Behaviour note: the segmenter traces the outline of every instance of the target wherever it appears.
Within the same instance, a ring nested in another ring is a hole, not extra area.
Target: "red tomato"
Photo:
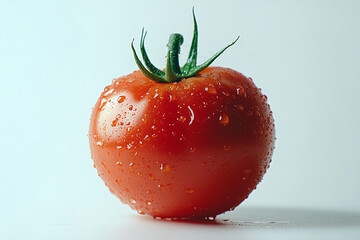
[[[142,214],[146,214],[156,217],[177,218],[212,217],[234,208],[247,198],[261,180],[269,165],[274,147],[275,134],[273,117],[265,95],[255,85],[251,79],[233,70],[219,67],[209,67],[194,76],[168,83],[157,82],[148,78],[140,71],[118,78],[105,88],[93,110],[90,123],[89,137],[92,158],[100,176],[109,188],[121,201]]]

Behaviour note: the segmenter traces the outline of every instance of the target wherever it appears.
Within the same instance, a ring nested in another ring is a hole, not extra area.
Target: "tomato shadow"
[[[156,219],[149,217],[145,217],[146,221],[160,222],[170,224],[193,225],[201,226],[231,228],[238,228],[255,229],[259,228],[263,229],[280,228],[299,228],[303,229],[320,228],[327,228],[360,227],[360,212],[352,212],[328,210],[308,209],[275,208],[242,207],[238,208],[240,209],[220,215],[214,219]]]
[[[221,221],[217,221],[217,219],[215,218],[192,218],[186,219],[188,218],[170,219],[161,219],[153,218],[153,221],[164,222],[178,223],[194,225],[208,225],[206,226],[215,225],[222,225],[225,223]]]

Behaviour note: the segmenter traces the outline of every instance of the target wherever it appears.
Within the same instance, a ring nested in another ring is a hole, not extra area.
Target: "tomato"
[[[274,121],[266,97],[251,79],[231,69],[219,67],[206,67],[192,76],[169,82],[149,80],[149,71],[144,73],[139,70],[115,80],[105,88],[93,109],[90,122],[89,139],[92,158],[100,176],[112,193],[118,197],[121,201],[142,214],[147,214],[155,217],[174,218],[205,218],[212,217],[234,208],[247,198],[261,180],[269,165],[274,147],[275,136]],[[139,68],[144,68],[138,61]]]

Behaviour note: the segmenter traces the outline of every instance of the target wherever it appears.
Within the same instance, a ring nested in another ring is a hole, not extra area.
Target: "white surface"
[[[240,35],[240,40],[213,64],[230,67],[250,76],[268,97],[274,114],[278,139],[272,164],[263,181],[241,207],[278,209],[317,209],[314,214],[324,211],[360,212],[360,147],[360,102],[358,98],[360,86],[360,25],[360,1],[226,1],[222,4],[215,0],[207,1],[37,1],[0,1],[0,183],[0,218],[1,234],[19,239],[38,239],[55,234],[73,239],[81,239],[83,234],[99,240],[103,236],[119,239],[127,234],[153,237],[170,234],[175,228],[194,238],[203,234],[210,240],[221,234],[231,239],[272,236],[276,239],[294,234],[294,239],[303,239],[313,234],[334,239],[342,234],[349,239],[358,239],[359,223],[349,228],[345,226],[312,228],[308,218],[303,219],[305,227],[259,225],[245,227],[160,223],[136,217],[114,197],[110,195],[92,167],[86,136],[91,108],[102,90],[113,78],[130,73],[137,68],[130,49],[132,37],[138,46],[142,26],[148,30],[146,46],[150,57],[157,66],[163,66],[169,33],[180,32],[185,38],[182,57],[186,57],[192,34],[191,7],[195,6],[199,29],[199,63]],[[242,211],[236,211],[228,218],[236,222]],[[250,221],[261,222],[264,216],[258,218]],[[137,230],[137,226],[143,226],[144,231]]]
[[[70,219],[59,219],[59,216],[46,222],[1,225],[3,239],[23,239],[25,235],[27,239],[90,239],[159,239],[180,239],[255,239],[320,239],[318,240],[360,239],[360,213],[354,213],[334,211],[323,211],[298,209],[264,208],[241,208],[234,212],[221,215],[215,221],[203,222],[171,221],[154,219],[150,217],[142,216],[131,213],[120,212],[116,209],[100,207],[93,209],[83,209],[72,214]]]

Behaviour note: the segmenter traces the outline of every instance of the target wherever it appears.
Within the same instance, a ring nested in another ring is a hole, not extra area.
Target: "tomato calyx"
[[[194,8],[192,12],[193,14],[194,28],[193,37],[187,61],[181,69],[179,62],[180,47],[183,43],[184,39],[182,35],[178,33],[171,34],[167,46],[168,47],[167,60],[165,71],[162,71],[152,64],[146,52],[144,43],[147,32],[142,29],[142,32],[140,42],[140,49],[141,53],[145,66],[143,64],[139,58],[137,54],[133,44],[134,40],[131,42],[131,46],[136,63],[139,68],[144,75],[146,77],[152,80],[163,83],[168,83],[181,81],[181,79],[192,77],[209,66],[213,61],[223,53],[226,49],[235,44],[239,37],[239,35],[233,42],[222,49],[215,54],[209,59],[200,65],[197,65],[198,34],[197,22],[195,17]]]

